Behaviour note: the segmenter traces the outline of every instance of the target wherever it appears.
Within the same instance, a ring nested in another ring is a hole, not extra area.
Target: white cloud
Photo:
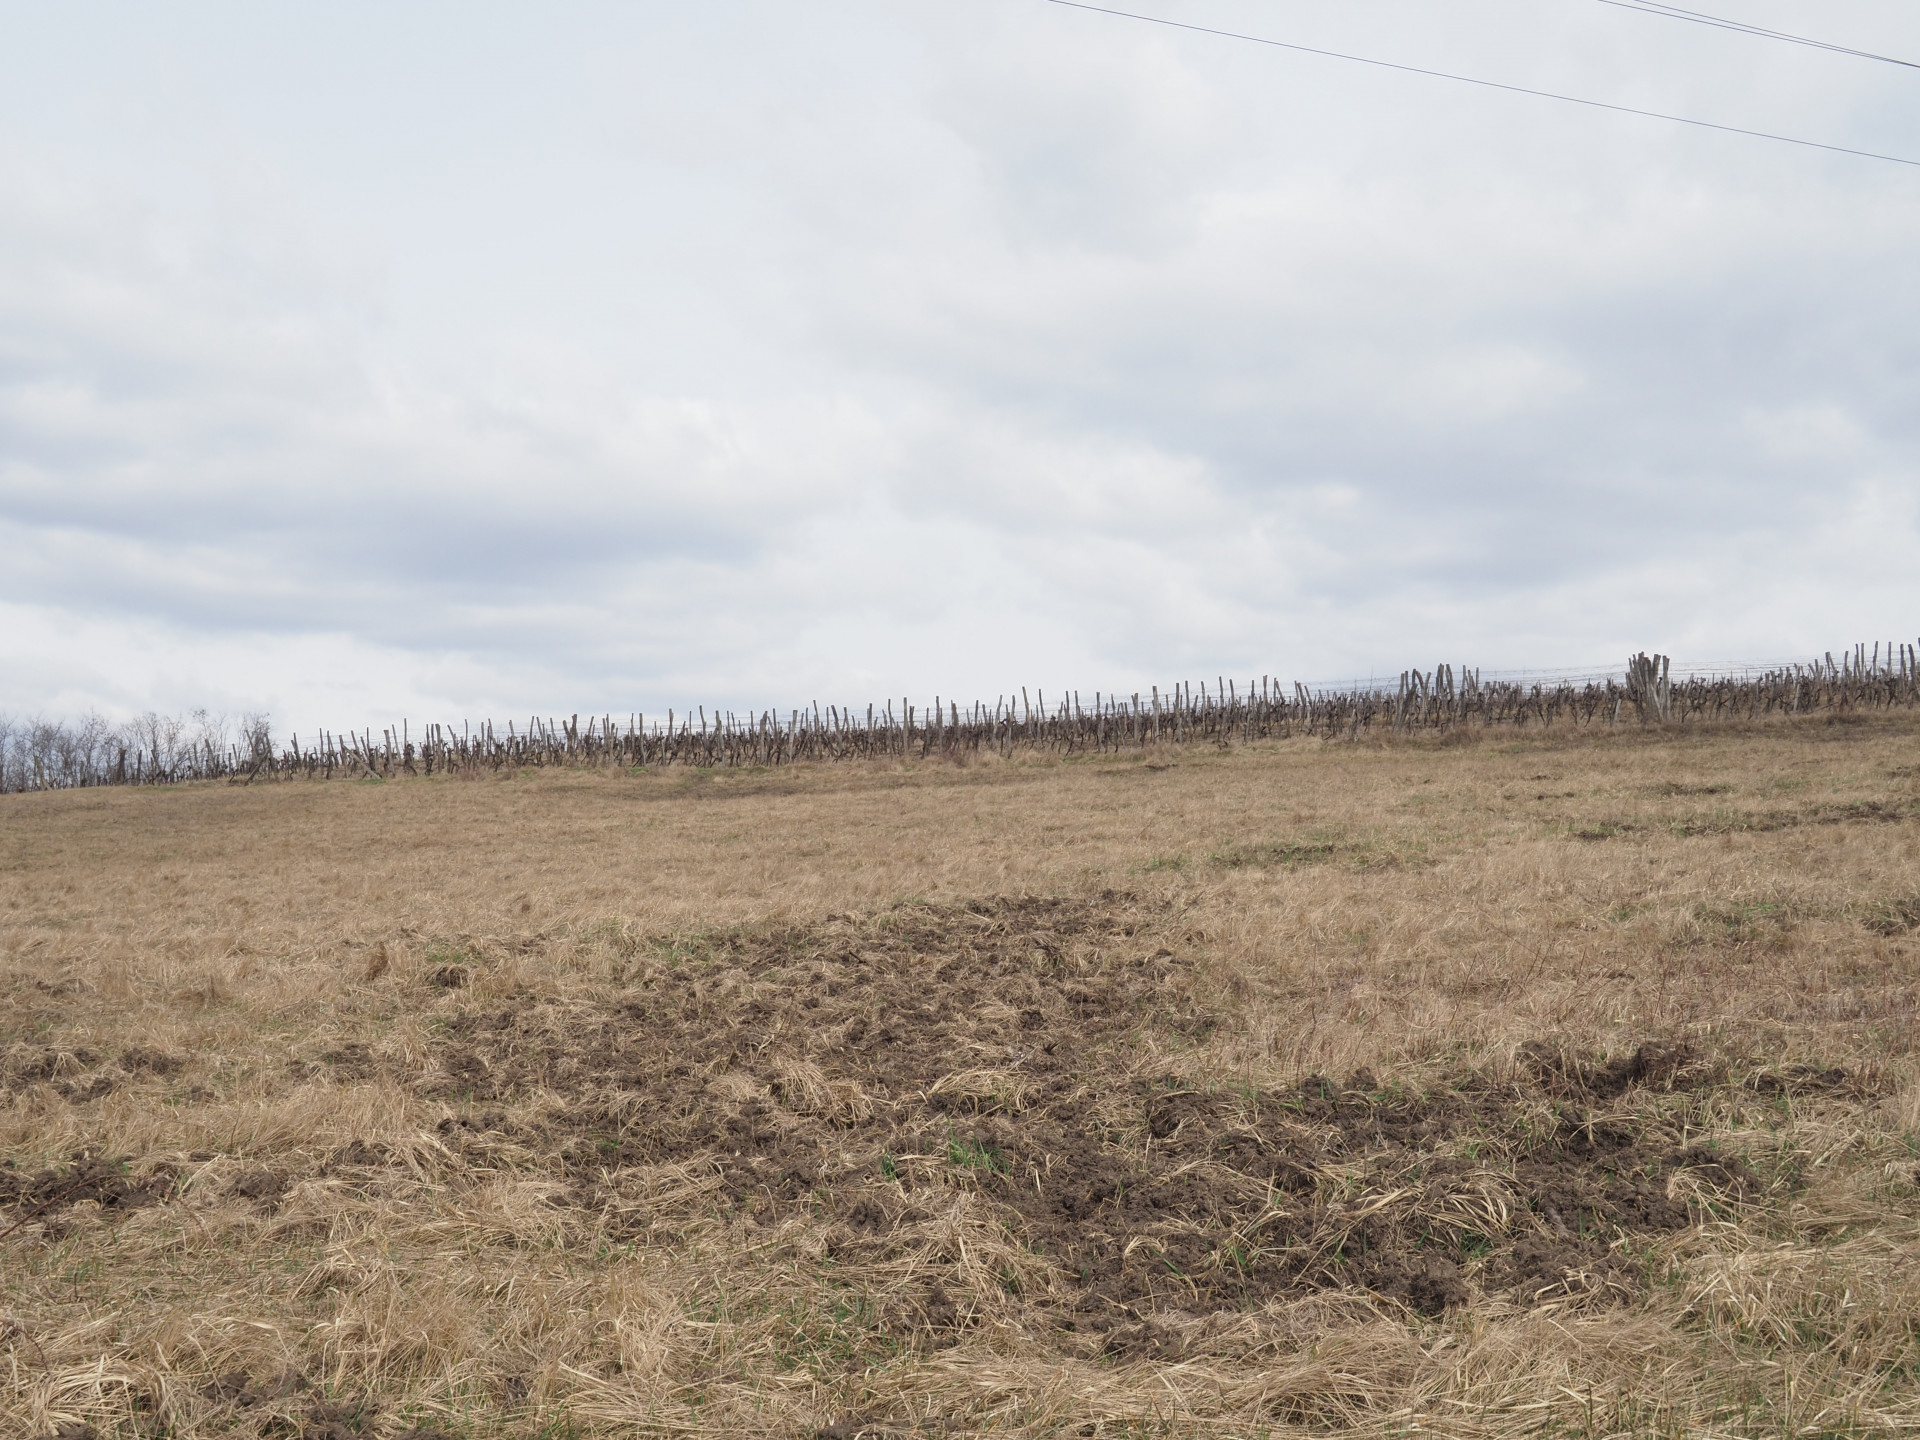
[[[0,710],[270,707],[299,728],[428,716],[997,693],[1010,684],[1127,689],[1187,672],[1340,676],[1444,658],[1491,665],[1599,663],[1642,644],[1731,659],[1915,629],[1920,299],[1910,278],[1920,174],[1010,0],[954,7],[844,2],[657,11],[585,4],[538,16],[450,7],[296,15],[223,7],[42,13],[0,62]],[[1896,72],[1582,4],[1322,7],[1166,0],[1180,18],[1873,148],[1897,148],[1920,108]],[[1848,40],[1920,53],[1920,22],[1889,0],[1853,0],[1820,19]]]

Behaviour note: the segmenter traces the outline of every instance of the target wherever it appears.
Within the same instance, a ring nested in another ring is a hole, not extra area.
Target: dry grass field
[[[1353,745],[1315,740],[1138,756],[636,774],[609,771],[0,796],[0,1434],[40,1437],[822,1435],[1868,1435],[1920,1428],[1920,721],[1839,716],[1716,731],[1490,735]]]

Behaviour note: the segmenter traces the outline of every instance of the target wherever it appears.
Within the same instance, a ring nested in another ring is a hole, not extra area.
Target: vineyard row
[[[1396,687],[1285,688],[1267,677],[1245,685],[1230,680],[1122,695],[1004,696],[991,706],[939,700],[919,707],[907,699],[857,711],[833,705],[780,712],[605,716],[457,726],[433,723],[275,741],[262,718],[249,719],[234,737],[202,714],[184,720],[150,715],[118,726],[95,717],[76,723],[0,721],[0,792],[95,786],[494,772],[529,767],[771,767],[802,762],[1116,752],[1156,747],[1224,746],[1300,736],[1355,740],[1370,734],[1442,731],[1462,727],[1669,726],[1798,714],[1868,712],[1920,705],[1920,656],[1912,645],[1890,644],[1755,674],[1672,678],[1666,657],[1636,654],[1618,678],[1540,683],[1483,680],[1478,670],[1448,666],[1402,672]]]

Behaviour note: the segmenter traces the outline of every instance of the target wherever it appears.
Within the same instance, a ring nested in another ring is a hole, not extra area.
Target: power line
[[[1046,0],[1046,3],[1218,37],[1487,88],[1760,139],[1920,168],[1920,160],[1868,151],[1696,119],[1393,62],[1116,9],[1075,0]]]
[[[1746,22],[1719,17],[1651,0],[1597,0],[1602,4],[1750,35],[1787,42],[1834,53],[1920,70],[1919,63],[1771,29]]]

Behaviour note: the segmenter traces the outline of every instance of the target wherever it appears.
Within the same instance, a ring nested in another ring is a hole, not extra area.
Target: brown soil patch
[[[99,1098],[139,1075],[169,1077],[184,1068],[185,1060],[156,1049],[135,1045],[122,1052],[116,1066],[100,1052],[85,1046],[41,1045],[20,1042],[0,1051],[0,1090],[18,1094],[41,1085],[70,1103],[85,1103]]]
[[[1364,1071],[1340,1084],[1318,1076],[1288,1091],[1202,1092],[1169,1073],[1141,1075],[1140,1056],[1169,1053],[1213,1027],[1177,913],[1111,893],[1091,901],[1026,899],[904,909],[871,921],[706,938],[640,962],[622,1002],[587,1006],[522,993],[451,1020],[432,1089],[473,1108],[441,1128],[459,1140],[512,1129],[498,1103],[546,1099],[536,1133],[513,1138],[560,1154],[577,1203],[623,1212],[624,1178],[667,1164],[707,1166],[735,1220],[766,1225],[803,1213],[828,1219],[837,1264],[885,1263],[917,1251],[938,1198],[969,1189],[995,1204],[1011,1245],[1037,1259],[1040,1276],[1007,1273],[1002,1282],[1063,1329],[1095,1332],[1116,1353],[1162,1354],[1174,1342],[1153,1317],[1241,1308],[1303,1290],[1353,1286],[1431,1315],[1467,1301],[1473,1283],[1533,1301],[1556,1295],[1627,1295],[1638,1288],[1644,1239],[1687,1226],[1702,1193],[1737,1202],[1758,1184],[1740,1160],[1680,1144],[1641,1118],[1596,1115],[1595,1104],[1722,1078],[1685,1047],[1651,1042],[1614,1061],[1535,1044],[1524,1049],[1516,1078],[1498,1083],[1472,1073],[1425,1093],[1385,1091]],[[940,1338],[968,1324],[968,1303],[935,1263],[892,1324]]]
[[[79,1104],[95,1099],[113,1089],[117,1077],[111,1072],[97,1073],[105,1058],[100,1053],[84,1046],[49,1046],[18,1044],[8,1048],[0,1058],[0,1083],[6,1090],[18,1093],[42,1084],[62,1098]]]
[[[278,1172],[267,1169],[256,1169],[241,1173],[228,1185],[228,1194],[254,1202],[259,1207],[270,1210],[276,1208],[289,1186],[287,1178]]]
[[[1534,1041],[1521,1046],[1520,1058],[1536,1082],[1552,1094],[1595,1098],[1614,1098],[1637,1086],[1665,1089],[1690,1088],[1720,1078],[1688,1044],[1643,1043],[1629,1054],[1609,1060],[1548,1042]]]
[[[221,1375],[205,1388],[206,1397],[248,1426],[246,1433],[294,1437],[300,1440],[360,1440],[375,1432],[381,1406],[368,1398],[328,1399],[316,1393],[317,1386],[308,1376],[294,1369],[261,1378],[237,1369]],[[414,1429],[395,1436],[395,1440],[424,1439],[444,1433]]]
[[[74,1206],[91,1201],[104,1211],[125,1212],[160,1202],[172,1191],[177,1175],[170,1166],[159,1166],[136,1178],[123,1158],[82,1153],[75,1155],[70,1166],[43,1169],[29,1174],[0,1168],[0,1229],[9,1230],[36,1218],[44,1220]]]

